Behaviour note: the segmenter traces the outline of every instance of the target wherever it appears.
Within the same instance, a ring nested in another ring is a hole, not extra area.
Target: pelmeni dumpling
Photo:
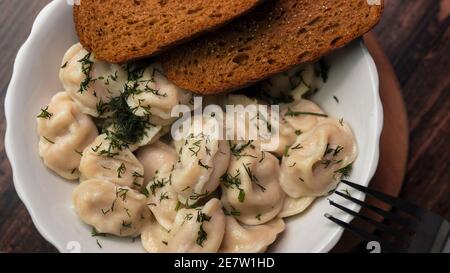
[[[46,166],[64,178],[72,180],[78,178],[80,174],[78,170],[81,158],[81,152],[97,137],[98,133],[97,129],[90,117],[82,113],[70,97],[64,92],[60,92],[53,97],[48,107],[42,110],[37,119],[37,130],[40,137],[39,146],[39,153],[42,158]]]
[[[92,226],[100,233],[106,233],[121,236],[127,236],[138,235],[142,226],[147,220],[151,214],[146,204],[146,196],[135,191],[127,187],[120,187],[106,180],[91,179],[83,182],[75,188],[72,195],[74,208],[76,212],[83,222]]]
[[[222,197],[221,199],[227,211],[233,215],[241,222],[248,225],[258,225],[263,224],[275,218],[282,208],[285,195],[280,186],[278,181],[279,171],[279,162],[277,158],[271,154],[266,152],[262,152],[258,147],[254,146],[249,141],[246,145],[239,144],[232,147],[233,155],[231,159],[228,171],[221,179]]]
[[[276,239],[279,233],[283,232],[285,228],[285,224],[283,220],[279,218],[275,218],[269,222],[262,225],[251,226],[241,225],[233,216],[226,216],[226,224],[225,233],[219,252],[226,253],[258,253],[265,252],[268,246],[272,244]]]
[[[282,160],[280,176],[280,183],[284,191],[290,196],[294,198],[309,196],[323,196],[335,188],[342,175],[348,173],[350,164],[354,161],[357,155],[357,145],[353,134],[347,123],[333,119],[326,119],[318,124],[315,128],[308,132],[300,135],[288,151]]]
[[[115,146],[110,136],[103,134],[96,138],[94,142],[85,149],[82,156],[79,169],[81,173],[81,181],[93,179],[107,180],[115,184],[128,187],[139,190],[142,188],[144,177],[144,169],[142,165],[132,152],[128,148],[124,147],[119,148]]]
[[[173,227],[170,231],[166,230],[155,221],[149,222],[142,230],[141,238],[143,246],[148,252],[155,253],[165,252],[188,253],[214,253],[218,251],[224,235],[226,222],[221,203],[218,199],[211,199],[202,207],[195,209],[180,209],[177,213]]]
[[[146,184],[155,177],[156,173],[164,173],[172,171],[173,168],[178,159],[177,151],[172,147],[158,140],[156,143],[142,147],[137,152],[137,157],[139,161],[140,161],[144,168],[144,180]]]
[[[285,72],[273,76],[267,80],[262,82],[261,87],[263,92],[262,97],[270,103],[288,103],[301,100],[303,95],[305,95],[308,91],[312,91],[320,87],[323,83],[321,79],[316,74],[315,68],[313,64],[303,64]]]
[[[327,117],[320,107],[313,102],[305,99],[300,100],[290,104],[283,104],[280,109],[279,128],[279,144],[277,148],[271,152],[280,157],[286,152],[286,148],[295,143],[297,136],[310,130],[316,126],[319,122]]]
[[[167,230],[171,230],[177,213],[177,207],[179,206],[177,193],[173,188],[171,184],[172,171],[177,161],[177,156],[175,149],[162,142],[158,142],[154,144],[146,146],[139,150],[137,156],[144,167],[144,177],[147,184],[148,205],[159,224]]]
[[[83,48],[81,44],[77,43],[70,48],[63,57],[62,66],[60,70],[59,77],[62,84],[65,89],[72,98],[79,106],[82,112],[98,118],[97,106],[101,103],[105,103],[109,102],[111,98],[120,95],[127,80],[128,74],[121,66],[96,60],[94,55]]]
[[[291,196],[286,196],[285,200],[284,201],[283,207],[278,216],[279,217],[283,218],[293,216],[301,213],[307,209],[313,203],[316,198],[317,197],[310,196],[295,198],[289,197]]]
[[[195,203],[201,198],[215,191],[220,183],[220,177],[226,172],[230,158],[230,151],[228,143],[223,140],[218,140],[207,132],[209,123],[214,118],[202,118],[203,130],[198,133],[195,125],[191,127],[187,138],[175,142],[179,156],[179,160],[175,166],[172,178],[172,186],[178,194],[178,199],[184,204],[186,203],[191,204]]]
[[[152,115],[160,118],[164,120],[173,120],[171,113],[173,107],[180,104],[186,104],[190,101],[192,94],[186,90],[179,88],[168,80],[164,75],[159,65],[154,64],[146,68],[143,72],[142,76],[134,82],[128,84],[136,84],[135,88],[139,92],[134,92],[128,97],[127,102],[131,109],[135,109],[134,113],[139,116]]]

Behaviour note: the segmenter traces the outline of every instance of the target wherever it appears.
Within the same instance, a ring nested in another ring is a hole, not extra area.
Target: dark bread
[[[187,44],[178,47],[161,56],[160,60],[168,78],[179,86],[200,94],[212,94],[244,87],[299,64],[315,60],[333,50],[343,46],[370,30],[379,20],[383,7],[383,0],[379,6],[370,6],[366,0],[279,0],[265,3],[261,5],[253,11],[211,34],[203,36]]]
[[[255,7],[261,0],[171,0],[82,0],[80,5],[74,6],[74,18],[76,30],[81,43],[87,50],[95,53],[97,59],[108,61],[114,63],[119,63],[131,60],[154,55],[169,47],[192,38],[201,33],[218,27]]]

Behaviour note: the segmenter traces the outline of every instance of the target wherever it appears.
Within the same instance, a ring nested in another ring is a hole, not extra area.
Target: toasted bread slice
[[[265,3],[246,15],[218,30],[213,34],[201,37],[161,56],[160,60],[168,78],[179,86],[199,94],[212,94],[244,87],[280,72],[287,70],[296,65],[315,60],[335,49],[341,47],[370,30],[379,21],[383,7],[383,1],[378,5],[369,5],[367,0],[279,0]]]
[[[74,5],[74,18],[76,30],[82,45],[87,49],[95,53],[96,58],[114,63],[119,63],[154,55],[169,47],[192,38],[201,33],[218,27],[239,16],[259,4],[262,0],[212,0],[206,1],[200,0],[82,0],[80,5]]]

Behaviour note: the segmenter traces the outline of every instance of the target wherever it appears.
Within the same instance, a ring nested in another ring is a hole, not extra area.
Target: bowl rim
[[[29,203],[29,199],[26,193],[23,189],[23,184],[17,181],[20,181],[15,158],[11,144],[13,140],[12,130],[8,125],[11,120],[11,112],[13,96],[11,91],[16,89],[15,86],[19,76],[17,71],[25,64],[24,56],[26,51],[28,51],[36,34],[45,22],[46,18],[51,15],[61,2],[65,2],[65,0],[53,0],[42,9],[37,16],[32,26],[29,36],[19,49],[14,62],[12,76],[6,93],[4,105],[6,121],[5,144],[5,149],[7,157],[11,163],[13,183],[18,196],[25,206],[31,218],[34,225],[43,238],[56,247],[59,252],[66,252],[65,247],[48,232],[42,220],[36,217],[35,208]],[[370,166],[367,184],[369,184],[374,175],[378,165],[381,133],[383,126],[383,109],[379,92],[379,78],[377,69],[374,61],[364,44],[362,40],[359,44],[361,50],[363,51],[364,59],[368,66],[372,87],[371,89],[374,90],[376,123],[375,130],[376,133],[375,138],[376,141],[372,161],[372,165]],[[321,247],[317,248],[316,251],[321,253],[328,252],[335,246],[342,236],[344,229],[339,227],[336,232],[330,235],[328,241],[323,243]],[[349,215],[342,220],[349,222],[354,218]]]

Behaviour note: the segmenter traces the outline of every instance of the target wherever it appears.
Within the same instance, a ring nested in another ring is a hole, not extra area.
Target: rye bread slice
[[[383,8],[383,1],[378,5],[369,5],[367,0],[278,0],[268,2],[261,5],[248,14],[209,35],[205,35],[191,42],[176,48],[161,56],[160,60],[168,78],[179,86],[199,94],[213,94],[245,87],[278,73],[285,71],[294,66],[317,59],[333,50],[343,46],[370,30],[379,21]]]
[[[218,27],[243,14],[259,4],[263,0],[207,0],[111,0],[81,0],[80,5],[74,5],[74,18],[76,31],[82,45],[88,50],[95,53],[96,58],[114,63],[120,63],[144,57],[150,57],[174,45],[190,39],[204,32]]]

